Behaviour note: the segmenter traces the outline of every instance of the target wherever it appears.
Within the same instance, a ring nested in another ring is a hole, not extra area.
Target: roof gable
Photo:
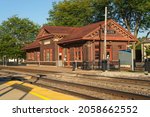
[[[112,20],[108,20],[107,25],[107,40],[112,40],[123,41],[121,40],[126,41],[124,40],[129,41],[135,41],[138,39],[136,38],[125,29],[114,21]],[[87,40],[92,40],[90,39],[95,40],[104,40],[104,23],[101,23],[97,28],[83,37],[82,39]]]
[[[105,39],[104,38],[104,21],[100,21],[102,22],[99,22],[87,25],[87,26],[80,27],[72,32],[72,33],[60,41],[60,43],[64,43],[69,42],[83,40],[100,40],[100,34],[101,36],[101,40]],[[137,41],[137,38],[135,37],[125,29],[113,20],[111,19],[109,20],[107,20],[107,26],[108,24],[107,29],[108,33],[107,34],[107,40],[112,40],[116,41],[114,40],[121,41]],[[99,35],[100,29],[100,25],[102,29],[101,28],[101,32]]]
[[[55,35],[61,35],[62,36],[71,34],[76,28],[74,27],[58,26],[50,26],[46,25],[44,26],[40,29],[39,33],[36,38],[37,39],[41,39],[39,40],[46,38],[50,37],[50,38],[54,36]]]
[[[130,41],[137,41],[139,40],[128,31],[116,22],[115,21],[111,19],[110,22],[110,26],[115,30],[121,35],[125,38],[129,40]]]
[[[87,35],[98,27],[99,27],[100,24],[104,22],[98,22],[96,23],[90,24],[85,26],[76,28],[71,34],[67,36],[59,42],[62,43],[67,42],[80,40],[86,35]]]
[[[45,28],[41,28],[36,38],[37,39],[39,39],[45,36],[49,35],[49,33]]]
[[[81,27],[74,27],[56,26],[44,26],[40,29],[39,33],[36,38],[36,41],[39,41],[45,39],[54,39],[60,42],[58,43],[61,44],[71,42],[86,40],[103,40],[104,38],[104,21],[100,21],[102,22],[99,22],[91,24]],[[107,20],[107,29],[108,33],[107,36],[107,40],[120,41],[137,41],[137,38],[135,37],[125,29],[113,20],[111,19],[109,20]],[[34,42],[32,46],[39,47],[39,42]],[[101,27],[101,31],[100,31],[100,27]],[[100,33],[98,32],[102,32]]]

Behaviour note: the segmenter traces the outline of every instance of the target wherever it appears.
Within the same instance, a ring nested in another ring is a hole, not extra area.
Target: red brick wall
[[[107,42],[107,45],[110,45],[112,50],[112,60],[118,60],[119,49],[120,50],[126,50],[127,48],[127,42],[122,42],[114,41],[112,42]],[[103,44],[105,43],[101,42],[100,46],[101,44],[101,59],[103,59],[103,50],[104,52],[103,48]],[[120,47],[121,45],[121,49]]]
[[[47,45],[45,45],[41,44],[40,49],[41,47],[40,51],[41,55],[41,61],[46,61],[46,54],[49,50],[50,54],[50,59],[51,61],[55,61],[57,59],[55,55],[57,52],[57,46],[55,46],[55,43],[57,42],[53,42],[51,39],[51,43]],[[44,53],[45,50],[45,55]]]

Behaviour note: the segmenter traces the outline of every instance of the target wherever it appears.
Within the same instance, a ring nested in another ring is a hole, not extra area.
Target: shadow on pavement
[[[24,94],[20,96],[18,100],[22,100],[25,96],[26,98],[26,94],[27,96],[28,94],[33,88],[31,88],[27,86],[22,85],[25,83],[18,84],[16,83],[14,84],[9,86],[3,87],[5,88],[0,89],[0,91],[1,92],[3,91],[5,92],[1,93],[0,92],[0,94],[0,97],[16,89],[17,90],[21,90],[19,91],[26,92]],[[11,77],[0,77],[0,85],[4,84],[9,81],[12,81],[15,79],[16,80],[14,77],[13,80],[12,79]],[[5,91],[3,90],[7,90],[8,91]],[[8,90],[6,89],[10,89]]]

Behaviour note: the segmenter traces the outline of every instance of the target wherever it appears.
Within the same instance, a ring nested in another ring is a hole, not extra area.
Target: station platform
[[[18,81],[9,81],[7,82],[0,82],[0,100],[81,100],[81,98],[76,97],[65,94],[64,94],[57,92],[47,89],[41,87],[26,83]]]
[[[50,72],[60,72],[64,74],[68,73],[75,74],[90,75],[95,75],[108,77],[112,77],[127,78],[136,78],[140,79],[143,78],[141,79],[145,78],[149,80],[150,76],[150,73],[145,74],[145,72],[144,71],[138,72],[121,71],[118,70],[114,71],[106,71],[104,72],[100,70],[87,70],[77,69],[74,71],[73,72],[71,67],[64,67],[48,66],[43,66],[45,65],[41,66],[43,65],[39,66],[38,65],[22,66],[10,66],[4,67],[0,65],[0,69],[11,69],[13,70],[14,68],[21,69],[19,70],[23,69],[22,71],[26,69],[33,70],[39,70],[41,72],[45,71]]]

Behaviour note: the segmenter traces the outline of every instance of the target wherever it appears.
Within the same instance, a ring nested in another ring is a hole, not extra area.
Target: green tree
[[[150,29],[150,0],[103,0],[64,0],[53,4],[53,9],[49,11],[49,16],[48,21],[50,25],[56,25],[75,26],[80,26],[87,25],[87,24],[99,21],[104,20],[104,7],[107,6],[108,8],[108,18],[110,18],[114,19],[128,30],[130,32],[135,34],[133,35],[137,37],[139,31],[143,31],[148,30]]]
[[[22,51],[22,47],[26,44],[31,43],[35,38],[39,29],[39,26],[35,24],[31,21],[28,19],[24,18],[20,18],[16,16],[14,16],[10,18],[9,17],[7,21],[2,22],[2,24],[0,26],[0,55],[1,59],[5,54],[7,57],[8,58],[22,58],[24,56],[24,52]]]
[[[99,11],[103,10],[106,4],[108,4],[108,0],[75,0],[65,0],[57,3],[53,3],[53,9],[49,11],[49,16],[48,21],[50,25],[56,25],[73,26],[81,26],[104,19],[104,12],[99,12]]]
[[[129,32],[133,32],[135,37],[137,37],[139,31],[148,30],[150,29],[150,0],[113,0],[112,4],[113,8],[111,12],[113,12],[111,13],[115,15],[112,15],[115,20],[116,18],[116,22],[117,20],[121,25],[125,26],[125,27]]]

